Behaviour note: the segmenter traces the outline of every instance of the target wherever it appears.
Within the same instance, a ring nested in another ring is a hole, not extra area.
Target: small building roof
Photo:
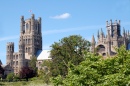
[[[42,52],[38,51],[39,55],[37,56],[37,60],[43,60],[52,59],[48,57],[50,57],[50,50],[43,50],[41,51]]]

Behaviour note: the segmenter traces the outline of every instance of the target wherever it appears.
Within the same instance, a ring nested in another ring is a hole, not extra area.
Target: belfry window
[[[25,33],[29,28],[29,24],[27,22],[25,25]]]
[[[29,27],[28,23],[26,23],[26,29],[30,28]]]

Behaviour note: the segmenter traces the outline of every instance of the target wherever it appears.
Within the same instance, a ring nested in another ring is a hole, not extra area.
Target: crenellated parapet
[[[14,42],[8,42],[6,46],[7,48],[6,47],[7,51],[8,52],[12,52],[13,54],[14,50]]]
[[[115,25],[120,25],[120,20],[117,21],[116,19],[115,22],[111,22],[113,21],[111,19],[110,22],[106,21],[106,26]]]

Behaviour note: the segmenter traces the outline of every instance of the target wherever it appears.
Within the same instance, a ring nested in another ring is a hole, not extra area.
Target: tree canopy
[[[63,81],[64,85],[69,86],[115,86],[115,85],[119,86],[123,86],[130,85],[130,51],[127,51],[125,47],[123,45],[121,48],[117,49],[117,55],[113,57],[105,59],[105,60],[100,56],[96,56],[90,53],[85,54],[86,60],[82,62],[77,66],[72,65],[70,68],[69,72],[67,76]]]
[[[89,51],[90,43],[90,42],[84,39],[79,35],[71,35],[73,36],[65,37],[62,39],[58,41],[60,42],[55,42],[55,43],[51,45],[52,49],[51,51],[52,63],[51,68],[52,76],[55,76],[60,75],[64,76],[66,75],[68,70],[67,71],[68,67],[67,69],[68,62],[73,63],[71,64],[77,65],[82,61],[84,60],[84,52],[85,52]]]
[[[36,64],[37,58],[34,56],[32,56],[30,61],[29,64],[29,68],[30,66],[33,70],[35,74],[37,70]]]

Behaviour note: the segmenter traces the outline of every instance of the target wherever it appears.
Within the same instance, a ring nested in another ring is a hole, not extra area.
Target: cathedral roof
[[[40,50],[36,53],[39,53],[38,57],[37,55],[37,60],[44,60],[51,59],[50,57],[49,59],[50,55],[50,50]]]

